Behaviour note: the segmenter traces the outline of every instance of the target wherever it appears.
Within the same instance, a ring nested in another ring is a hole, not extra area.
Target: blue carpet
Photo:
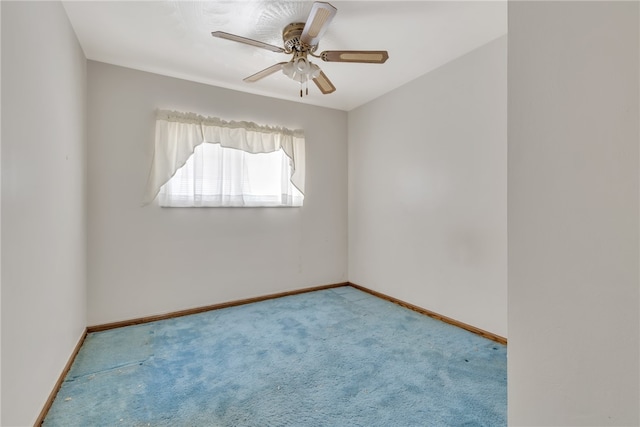
[[[468,332],[422,315],[349,287],[343,287],[292,296],[151,323],[89,334],[45,419],[43,426],[379,426],[505,426],[507,410],[506,347]]]

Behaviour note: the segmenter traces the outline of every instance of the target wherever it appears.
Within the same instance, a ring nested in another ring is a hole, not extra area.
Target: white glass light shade
[[[298,57],[282,66],[283,73],[288,77],[294,80],[302,83],[315,78],[320,74],[320,68],[303,57]]]

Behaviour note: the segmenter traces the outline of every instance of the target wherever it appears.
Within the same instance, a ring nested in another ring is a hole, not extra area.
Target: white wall
[[[86,277],[85,188],[85,142],[86,62],[60,2],[2,2],[2,95],[2,215],[2,259],[2,425],[13,426],[33,424],[80,337],[86,324],[85,281]]]
[[[89,216],[88,309],[90,325],[167,312],[306,287],[347,281],[347,116],[345,112],[257,96],[95,62],[88,61],[88,128],[89,136],[88,159]],[[306,134],[306,197],[303,208],[161,208],[156,205],[140,207],[151,161],[156,108],[193,112],[233,120],[244,120],[304,129]]]
[[[1,297],[2,293],[2,273],[1,252],[2,242],[1,233],[2,227],[1,214],[2,210],[1,208],[2,204],[1,189],[2,188],[1,183],[2,182],[1,175],[1,166],[0,169],[0,425],[2,418],[2,386],[1,388],[2,380],[2,368],[1,370],[2,362],[2,354],[1,350],[2,346],[2,329],[1,325],[2,313],[2,301]],[[1,22],[2,23],[1,13],[2,9],[2,4],[0,1],[0,82],[2,81],[1,64],[2,63],[1,56],[2,37],[1,36],[2,32],[1,28],[2,28]],[[1,162],[2,133],[0,130],[0,166]],[[2,129],[1,122],[2,113],[1,112],[1,101],[0,104],[0,129]],[[0,86],[0,100],[2,99],[1,88],[1,83]]]
[[[638,59],[638,2],[509,2],[508,90],[509,94],[508,210],[509,262],[509,425],[603,425],[639,426],[639,244]]]
[[[503,336],[507,336],[506,279],[506,35],[426,75],[349,113],[349,277],[350,281]]]
[[[2,386],[1,388],[2,380],[2,354],[1,350],[2,346],[2,301],[1,297],[2,293],[2,268],[1,257],[2,240],[1,235],[2,225],[1,217],[2,207],[1,176],[1,166],[0,169],[0,425],[2,418]],[[2,20],[1,16],[2,4],[0,1],[0,81],[2,81],[1,65],[2,61],[1,59],[2,33]],[[2,132],[0,131],[0,165],[1,165]],[[1,111],[1,100],[0,102],[0,130],[2,130],[1,121],[2,115]],[[0,101],[2,98],[1,87],[1,82],[0,84]]]

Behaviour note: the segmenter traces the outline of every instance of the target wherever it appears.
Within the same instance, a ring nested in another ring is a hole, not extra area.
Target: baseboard
[[[351,282],[338,283],[306,288],[222,303],[172,312],[164,314],[137,318],[123,321],[97,325],[87,327],[79,340],[36,421],[34,427],[40,427],[52,405],[54,400],[78,353],[88,333],[103,331],[111,329],[163,320],[220,309],[258,302],[288,296],[346,286],[352,287],[425,315],[461,328],[507,346],[507,338],[500,336],[423,308]]]
[[[257,302],[293,295],[339,287],[348,286],[348,282],[339,283],[312,287],[262,296],[189,309],[177,311],[159,315],[137,318],[119,322],[90,326],[87,327],[75,347],[61,374],[34,424],[34,427],[40,427],[52,405],[58,392],[72,365],[80,349],[86,338],[88,333],[103,331],[116,328],[140,324],[167,319],[219,309],[242,305]]]
[[[412,304],[362,286],[349,282],[348,285],[375,296],[389,301],[422,314],[426,315],[433,318],[453,325],[492,340],[501,344],[507,345],[507,338],[503,337],[481,329],[442,315],[434,312]]]
[[[171,312],[163,314],[143,317],[105,324],[100,324],[87,327],[87,333],[98,332],[123,327],[158,321],[225,308],[247,304],[293,295],[339,287],[350,286],[417,312],[461,328],[489,339],[502,344],[507,345],[507,338],[492,333],[421,307],[415,305],[351,282],[338,283],[306,288],[239,300]]]
[[[80,349],[86,338],[88,331],[86,327],[68,360],[63,370],[49,396],[34,425],[34,427],[40,427],[44,420],[54,401],[56,396],[60,389],[62,384],[68,373]]]
[[[122,327],[135,325],[158,321],[220,309],[253,303],[277,298],[311,292],[339,287],[348,286],[348,282],[347,282],[312,287],[255,297],[246,299],[238,300],[200,307],[182,310],[163,314],[144,317],[111,323],[88,326],[88,333],[103,331]]]

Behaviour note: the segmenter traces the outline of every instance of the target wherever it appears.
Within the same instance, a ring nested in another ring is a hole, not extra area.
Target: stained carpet
[[[276,299],[173,319],[89,334],[62,386],[44,422],[45,426],[384,426],[505,426],[507,409],[506,347],[473,334],[349,287],[342,287]]]

